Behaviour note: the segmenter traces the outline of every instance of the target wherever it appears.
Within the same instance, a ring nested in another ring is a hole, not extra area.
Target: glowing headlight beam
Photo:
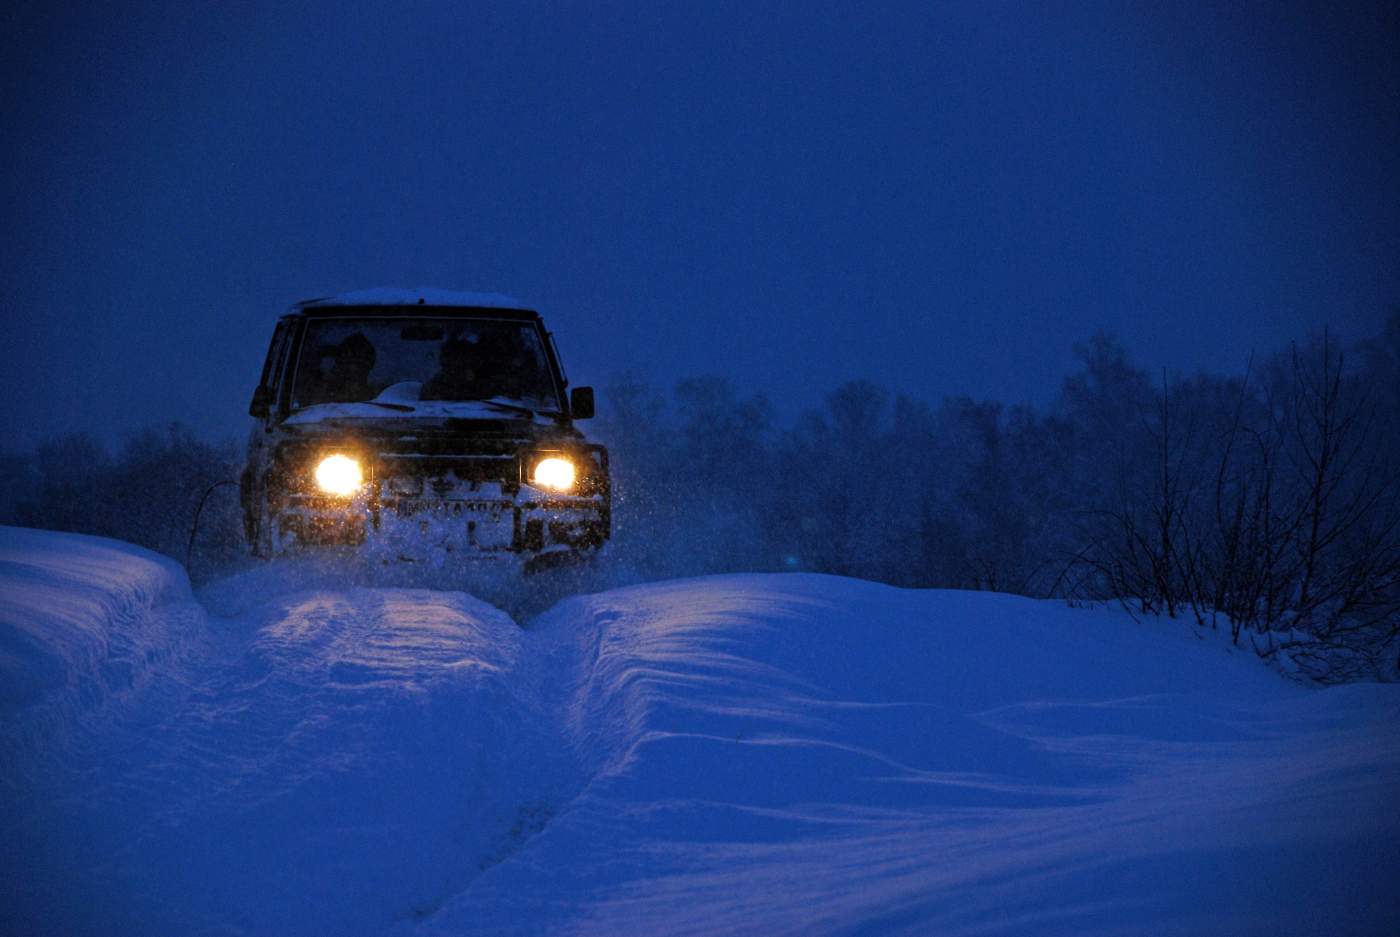
[[[360,487],[363,481],[363,475],[358,461],[345,455],[335,454],[322,459],[315,469],[315,478],[318,485],[324,492],[339,496],[348,496],[354,494]]]
[[[576,473],[573,463],[567,459],[558,457],[547,457],[536,463],[530,482],[538,487],[562,492],[570,490],[574,485]]]

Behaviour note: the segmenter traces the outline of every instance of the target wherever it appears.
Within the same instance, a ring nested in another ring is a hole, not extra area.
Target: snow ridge
[[[10,781],[29,768],[44,742],[65,738],[64,726],[139,688],[190,637],[179,625],[197,613],[183,569],[167,558],[123,543],[91,537],[0,527],[0,680],[0,780]]]
[[[1400,687],[1359,685],[1316,691],[1288,682],[1253,658],[1184,634],[1176,623],[1133,622],[1120,613],[982,593],[916,592],[828,576],[725,576],[636,586],[566,599],[524,625],[463,591],[366,584],[354,569],[261,567],[202,591],[210,617],[192,605],[179,568],[123,545],[33,532],[3,532],[0,577],[22,597],[3,607],[14,674],[33,674],[23,697],[5,708],[7,734],[31,724],[49,700],[95,692],[107,702],[28,736],[29,752],[56,766],[41,777],[7,764],[4,781],[20,794],[0,809],[7,932],[161,934],[847,934],[1395,933],[1400,911],[1385,871],[1400,864]],[[141,676],[124,684],[116,677],[124,660]]]

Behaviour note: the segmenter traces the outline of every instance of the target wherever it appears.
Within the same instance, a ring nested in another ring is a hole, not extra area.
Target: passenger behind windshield
[[[420,400],[467,400],[481,395],[482,383],[480,379],[483,362],[482,349],[463,338],[446,340],[442,345],[439,354],[440,369],[421,389]]]
[[[537,376],[540,370],[521,343],[519,330],[496,330],[444,341],[439,354],[440,369],[421,389],[420,400],[466,400],[504,397],[519,399],[537,395]]]

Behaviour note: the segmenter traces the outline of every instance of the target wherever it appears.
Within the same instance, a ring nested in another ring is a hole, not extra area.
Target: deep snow
[[[178,566],[134,547],[83,537],[0,529],[0,792],[4,933],[409,934],[501,933],[1386,934],[1400,933],[1400,685],[1304,688],[1179,621],[1134,622],[1121,613],[985,593],[908,591],[819,575],[730,576],[642,585],[568,599],[520,627],[503,612],[461,592],[343,585],[332,569],[298,580],[280,566],[252,570],[192,595]]]

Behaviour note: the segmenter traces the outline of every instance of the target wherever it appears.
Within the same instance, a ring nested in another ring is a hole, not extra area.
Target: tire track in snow
[[[60,916],[67,933],[375,933],[428,916],[482,872],[514,854],[583,785],[557,718],[561,699],[571,680],[567,650],[522,630],[506,613],[462,593],[356,588],[296,592],[268,599],[231,618],[209,617],[203,624],[213,636],[207,656],[164,669],[132,704],[93,732],[97,747],[67,768],[74,779],[64,819],[74,838],[75,880],[62,890],[92,898]]]

